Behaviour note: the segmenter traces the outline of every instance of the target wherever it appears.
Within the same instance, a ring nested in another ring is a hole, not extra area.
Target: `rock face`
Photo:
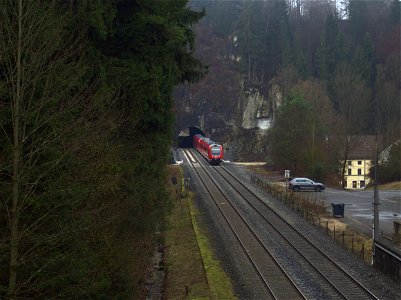
[[[243,111],[242,128],[247,129],[252,129],[258,127],[259,123],[258,120],[262,118],[269,118],[269,109],[268,104],[263,95],[262,96],[257,88],[250,88],[243,91],[243,104],[241,108],[240,106],[240,111]]]
[[[281,95],[277,85],[249,85],[241,73],[238,59],[228,53],[233,41],[222,39],[214,35],[208,25],[200,25],[197,29],[197,55],[209,68],[208,74],[200,81],[190,86],[186,85],[179,86],[174,92],[176,120],[175,136],[189,127],[197,127],[214,140],[222,144],[229,149],[226,153],[233,160],[248,160],[255,161],[265,159],[268,146],[268,132],[273,123],[276,108],[281,102]]]

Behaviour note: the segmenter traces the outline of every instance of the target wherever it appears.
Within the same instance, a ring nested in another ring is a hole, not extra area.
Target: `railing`
[[[371,264],[372,258],[372,240],[364,235],[348,227],[347,224],[341,222],[337,219],[332,217],[328,212],[328,207],[324,201],[316,198],[317,193],[297,193],[289,190],[284,186],[277,183],[271,182],[255,173],[251,173],[251,182],[252,182],[263,189],[276,199],[280,201],[288,207],[301,215],[311,224],[322,230],[327,235],[331,237],[336,242],[361,259],[367,264]]]

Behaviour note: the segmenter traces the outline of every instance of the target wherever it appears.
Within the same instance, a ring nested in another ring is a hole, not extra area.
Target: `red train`
[[[219,164],[223,159],[223,147],[219,144],[216,143],[205,137],[200,134],[197,134],[193,136],[193,144],[194,148],[198,150],[199,153],[207,159],[210,164]]]

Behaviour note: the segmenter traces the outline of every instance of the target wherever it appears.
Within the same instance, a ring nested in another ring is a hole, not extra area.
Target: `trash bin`
[[[333,217],[344,217],[344,204],[342,203],[331,203],[333,213]]]

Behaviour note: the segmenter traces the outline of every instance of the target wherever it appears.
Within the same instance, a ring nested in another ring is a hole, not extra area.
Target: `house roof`
[[[348,159],[354,159],[352,160],[363,159],[368,159],[373,160],[375,159],[376,143],[376,136],[374,135],[360,135],[356,136],[350,136],[349,148],[348,155]]]

